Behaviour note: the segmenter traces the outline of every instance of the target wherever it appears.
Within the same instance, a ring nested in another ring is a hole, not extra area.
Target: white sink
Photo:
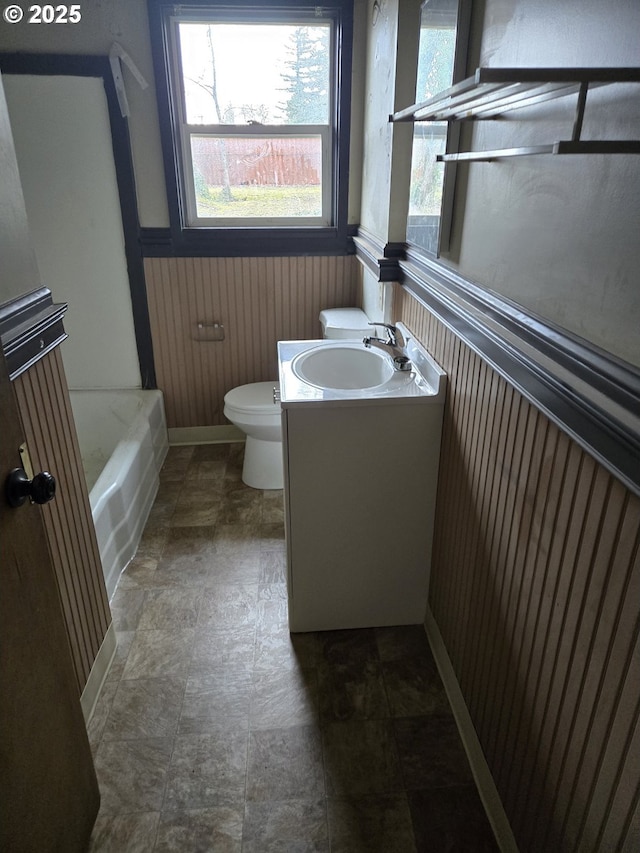
[[[356,345],[345,345],[321,346],[305,350],[292,360],[291,369],[297,378],[317,388],[341,390],[369,389],[383,385],[391,379],[395,371],[389,356],[376,350],[367,349],[361,344]]]
[[[405,350],[412,369],[403,371],[396,370],[390,354],[378,348],[366,348],[361,341],[342,340],[280,341],[278,347],[280,398],[283,409],[293,406],[313,406],[320,403],[332,406],[379,405],[394,405],[402,401],[406,403],[441,403],[444,399],[446,386],[444,373],[424,348],[412,339],[408,329],[398,324],[406,343]]]

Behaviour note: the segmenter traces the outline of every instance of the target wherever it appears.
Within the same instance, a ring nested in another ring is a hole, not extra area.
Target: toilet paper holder
[[[221,322],[215,321],[197,321],[195,334],[192,336],[194,340],[202,342],[219,341],[225,340],[225,333],[224,326]]]

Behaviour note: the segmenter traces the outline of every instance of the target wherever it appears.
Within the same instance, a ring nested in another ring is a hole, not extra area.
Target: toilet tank
[[[365,336],[374,333],[367,316],[360,308],[335,308],[322,310],[319,315],[323,338],[332,339],[361,339]]]

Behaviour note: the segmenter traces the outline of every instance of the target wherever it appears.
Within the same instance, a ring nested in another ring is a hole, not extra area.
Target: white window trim
[[[310,226],[325,227],[331,225],[331,211],[332,191],[331,180],[327,180],[326,176],[331,174],[331,128],[325,125],[190,125],[183,124],[181,140],[183,177],[185,181],[185,208],[188,227],[272,227]],[[262,217],[258,218],[240,217],[201,217],[197,216],[196,199],[191,152],[191,135],[205,136],[209,134],[216,136],[227,136],[243,138],[250,136],[259,139],[279,139],[284,136],[307,137],[321,137],[322,162],[321,203],[322,212],[320,217]]]
[[[242,21],[280,23],[287,26],[310,25],[315,22],[326,23],[330,28],[331,53],[336,49],[335,23],[332,18],[299,18],[295,14],[290,17],[257,11],[249,16],[239,11],[237,15],[227,13],[207,15],[187,13],[170,17],[168,52],[170,56],[170,89],[177,104],[177,135],[180,145],[179,160],[181,169],[182,201],[185,228],[260,228],[264,229],[291,228],[335,227],[334,215],[335,169],[333,150],[336,115],[336,88],[335,63],[331,63],[329,85],[330,89],[329,120],[328,125],[189,125],[186,118],[186,105],[180,48],[179,25],[183,23],[210,23]],[[248,136],[268,138],[287,136],[321,136],[322,154],[322,181],[321,185],[322,213],[320,217],[262,217],[258,218],[240,217],[197,217],[193,166],[191,152],[191,134],[206,135],[208,132],[217,135]]]

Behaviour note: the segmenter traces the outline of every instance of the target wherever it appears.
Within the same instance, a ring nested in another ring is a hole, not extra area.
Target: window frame
[[[185,204],[188,222],[187,227],[201,228],[206,227],[219,228],[248,227],[252,228],[313,227],[326,227],[331,225],[332,189],[331,180],[323,180],[321,186],[322,215],[318,217],[281,217],[275,218],[225,217],[210,218],[198,216],[192,162],[189,152],[192,137],[199,136],[229,137],[233,138],[280,139],[287,136],[298,138],[309,137],[320,137],[322,141],[322,174],[332,174],[331,156],[331,127],[324,125],[261,125],[257,126],[219,125],[189,125],[185,123],[181,129],[182,165],[185,182]],[[200,220],[195,224],[191,224],[195,220]],[[239,127],[243,133],[238,132]]]
[[[433,216],[434,224],[437,224],[437,234],[435,250],[429,249],[411,239],[410,234],[409,216],[407,213],[406,243],[413,250],[435,259],[448,255],[450,248],[454,201],[457,173],[457,162],[444,162],[440,211],[439,217]],[[470,39],[471,17],[473,0],[457,0],[457,7],[454,14],[448,11],[442,11],[442,26],[449,26],[448,21],[450,17],[455,19],[455,27],[456,33],[452,74],[452,84],[458,82],[466,77],[466,71]],[[459,122],[448,121],[445,137],[445,153],[453,153],[459,150],[461,127]],[[428,0],[424,0],[420,5],[420,22],[423,10]],[[411,181],[407,192],[411,193]]]
[[[175,48],[176,20],[202,20],[209,11],[222,20],[244,18],[255,22],[312,23],[316,18],[316,3],[305,0],[281,1],[263,0],[259,9],[245,1],[234,5],[220,0],[195,0],[179,7],[164,0],[148,0],[149,16],[169,212],[172,250],[177,254],[221,256],[248,255],[342,254],[352,251],[347,221],[353,27],[353,0],[335,0],[322,7],[321,19],[332,21],[334,62],[332,66],[333,93],[327,147],[323,148],[323,169],[327,160],[331,164],[332,178],[323,182],[323,192],[331,195],[323,198],[323,214],[330,213],[330,223],[301,224],[284,220],[275,225],[243,220],[228,220],[224,223],[190,225],[187,203],[190,176],[185,164],[186,132],[186,116],[182,115],[183,105],[173,86],[179,66]],[[234,125],[198,125],[198,131],[204,133],[211,127],[232,134]],[[277,136],[279,125],[257,127],[254,132]],[[306,132],[313,132],[318,126],[305,126]],[[303,126],[294,125],[297,133]]]

